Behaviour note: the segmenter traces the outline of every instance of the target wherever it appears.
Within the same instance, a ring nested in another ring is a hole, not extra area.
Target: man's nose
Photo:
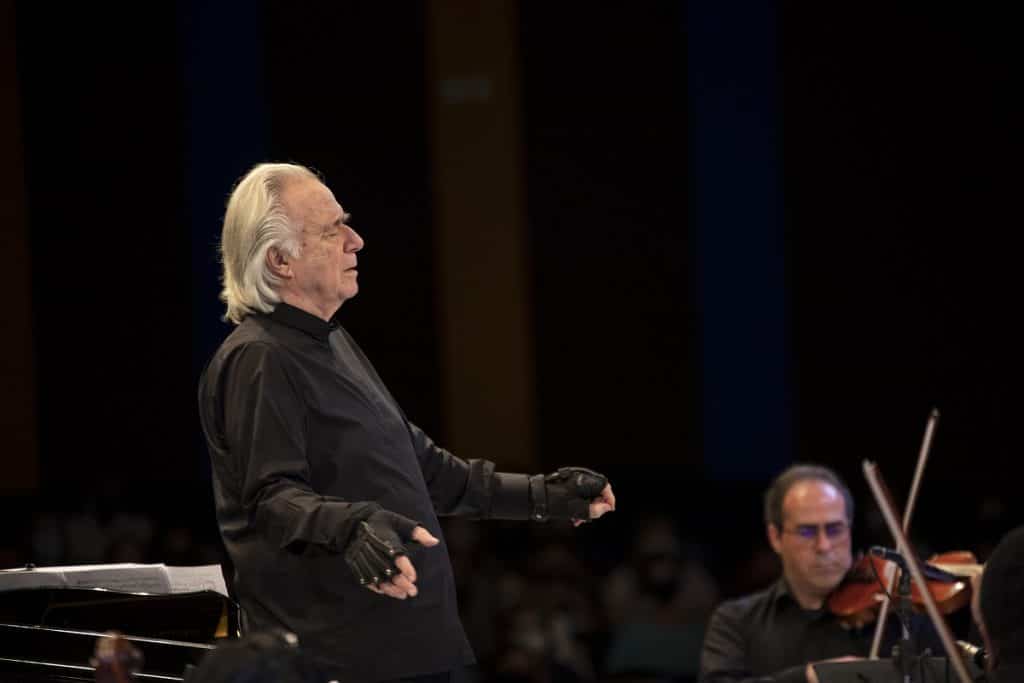
[[[834,541],[828,535],[824,527],[818,527],[817,534],[815,540],[815,547],[821,551],[828,551],[833,547]]]
[[[348,228],[350,235],[348,252],[358,252],[364,247],[365,243],[361,236],[352,228]]]

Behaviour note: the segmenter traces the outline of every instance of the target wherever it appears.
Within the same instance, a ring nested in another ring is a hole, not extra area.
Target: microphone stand
[[[896,593],[893,599],[895,603],[894,609],[900,619],[901,637],[898,643],[893,646],[892,657],[901,674],[904,683],[912,683],[915,666],[919,659],[916,646],[911,638],[910,632],[908,627],[912,612],[911,585],[911,575],[904,563],[899,563],[901,567]]]

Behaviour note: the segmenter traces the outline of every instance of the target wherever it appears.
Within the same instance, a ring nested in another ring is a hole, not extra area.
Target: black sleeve
[[[748,642],[744,626],[744,616],[733,604],[723,603],[713,614],[706,632],[701,655],[699,683],[806,683],[805,666],[797,666],[788,668],[768,676],[755,676],[751,671],[747,656]]]
[[[320,495],[310,487],[306,436],[306,404],[288,371],[287,363],[282,351],[266,344],[249,344],[238,349],[225,369],[224,402],[224,420],[225,438],[235,481],[240,485],[240,500],[255,528],[278,547],[298,552],[320,550],[341,553],[358,523],[381,506],[372,502],[349,502],[333,497]]]
[[[486,460],[462,460],[434,443],[426,434],[412,423],[408,423],[413,444],[435,509],[439,514],[484,519],[527,520],[530,516],[528,475],[496,472],[494,463]]]
[[[408,419],[358,345],[347,332],[342,331],[348,343],[367,373],[388,397],[403,416],[434,508],[438,515],[486,519],[526,520],[530,518],[529,481],[527,475],[496,472],[494,463],[486,460],[463,460],[435,444],[432,439]]]

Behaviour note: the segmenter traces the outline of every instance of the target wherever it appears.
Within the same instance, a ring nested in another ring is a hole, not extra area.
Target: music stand
[[[820,683],[902,683],[903,678],[899,668],[892,659],[877,659],[840,662],[820,662],[812,665]],[[914,680],[930,683],[950,683],[956,679],[956,674],[945,657],[919,657]]]

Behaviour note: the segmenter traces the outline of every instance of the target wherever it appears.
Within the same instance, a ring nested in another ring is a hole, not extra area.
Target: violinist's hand
[[[819,680],[815,671],[814,670],[813,665],[825,662],[842,662],[863,660],[863,657],[853,656],[845,656],[808,663],[806,667],[805,674],[808,683],[819,683]]]

